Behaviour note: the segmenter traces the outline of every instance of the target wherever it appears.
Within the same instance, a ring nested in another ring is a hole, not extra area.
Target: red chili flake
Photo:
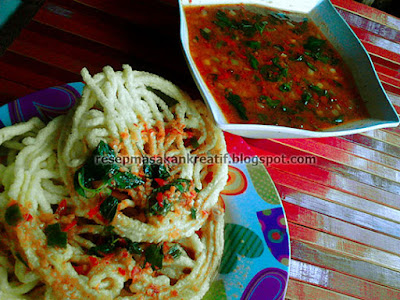
[[[118,243],[120,247],[126,247],[128,244],[126,240],[124,239],[119,239]]]
[[[80,265],[78,266],[73,266],[73,267],[75,270],[79,275],[83,275],[86,276],[89,272],[90,269],[89,269],[87,265]]]
[[[55,213],[59,215],[60,216],[64,214],[66,210],[67,206],[67,202],[66,199],[63,199],[58,206],[58,207]]]
[[[31,221],[33,218],[31,214],[25,214],[23,217],[25,221]]]
[[[96,216],[99,212],[99,205],[89,210],[88,215],[89,218],[94,218],[94,216]]]
[[[113,253],[111,253],[106,255],[102,258],[107,261],[106,262],[108,265],[109,261],[110,260],[116,255]]]
[[[203,233],[201,229],[195,232],[199,237],[201,239],[203,235]]]
[[[194,134],[191,130],[185,130],[185,132],[187,136],[187,138],[191,138],[195,135]]]
[[[204,210],[201,211],[201,212],[203,216],[206,216],[210,213],[208,211]]]
[[[160,207],[163,207],[164,206],[163,201],[163,193],[159,192],[158,192],[156,196],[156,199]]]
[[[148,287],[154,292],[152,293],[156,293],[156,294],[160,293],[160,288],[157,286],[152,284]]]
[[[75,218],[73,221],[62,229],[63,232],[66,232],[73,228],[73,227],[77,225],[77,221]]]
[[[229,79],[230,73],[226,71],[223,71],[219,76],[218,74],[218,79],[223,80],[227,79],[228,77]]]
[[[246,55],[242,54],[239,52],[238,51],[237,56],[242,59],[247,59]]]
[[[210,183],[213,179],[213,172],[209,172],[205,177],[204,179],[206,183]]]
[[[122,276],[125,276],[126,274],[126,270],[120,267],[119,266],[118,271]]]
[[[131,274],[132,279],[135,275],[140,273],[141,269],[139,267],[136,266],[132,269]]]
[[[222,39],[227,43],[227,45],[232,47],[233,45],[233,47],[237,45],[236,44],[232,39],[226,37]]]
[[[90,265],[93,267],[98,265],[99,263],[99,262],[98,258],[97,258],[93,256],[89,256]]]
[[[160,187],[164,186],[164,185],[168,184],[168,181],[160,178],[156,178],[154,179]]]
[[[178,296],[178,292],[176,290],[172,290],[174,291],[171,291],[171,297],[177,297]]]

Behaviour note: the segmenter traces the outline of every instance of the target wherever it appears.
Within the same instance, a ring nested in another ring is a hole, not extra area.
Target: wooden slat
[[[328,145],[322,145],[317,143],[311,139],[305,139],[301,140],[297,139],[283,139],[279,140],[274,140],[275,142],[287,145],[294,148],[301,149],[304,153],[313,154],[319,157],[323,157],[341,163],[341,164],[350,166],[354,168],[362,170],[396,182],[400,182],[400,172],[389,167],[377,163],[373,161],[355,156],[339,149],[334,149]],[[388,136],[378,131],[374,131],[368,134],[372,135],[383,136],[381,140]],[[386,138],[385,142],[389,142]]]
[[[311,261],[317,266],[342,273],[354,277],[362,279],[389,287],[395,289],[400,290],[400,273],[380,266],[375,265],[350,257],[341,255],[328,249],[302,242],[295,240],[291,240],[292,258],[304,262],[309,262]]]
[[[313,196],[327,201],[345,206],[348,208],[363,212],[388,220],[392,220],[399,223],[398,227],[400,228],[400,210],[383,205],[377,202],[371,201],[340,191],[328,187],[318,183],[312,182],[300,176],[296,176],[279,170],[275,168],[269,168],[268,171],[276,184],[280,184],[292,189],[296,189],[297,192]],[[400,201],[400,196],[396,198]]]
[[[396,30],[400,30],[400,19],[393,16],[383,11],[378,10],[369,6],[359,3],[355,1],[343,0],[332,0],[333,5],[337,8],[349,11],[353,14],[359,15],[365,18],[367,18],[373,21],[387,26]]]
[[[366,172],[327,158],[326,157],[318,156],[302,151],[302,149],[294,148],[288,145],[282,144],[272,140],[267,140],[247,139],[246,141],[254,150],[257,155],[271,155],[271,153],[275,155],[280,155],[284,154],[289,157],[292,156],[308,156],[315,157],[317,161],[318,167],[322,168],[333,174],[338,174],[355,181],[369,185],[379,190],[384,190],[395,194],[400,195],[400,183],[389,180],[370,173]],[[329,178],[327,176],[323,178]]]
[[[372,186],[360,182],[337,173],[331,172],[318,166],[310,165],[281,165],[268,168],[274,179],[277,179],[278,176],[284,177],[288,174],[300,177],[308,181],[313,185],[314,183],[325,186],[330,189],[341,191],[355,196],[391,207],[396,209],[400,209],[400,196],[384,190],[377,189]]]
[[[276,186],[281,196],[285,201],[310,210],[356,225],[397,238],[400,236],[400,225],[397,223],[374,216],[370,214],[356,210],[331,202],[313,196],[298,192],[297,190],[277,183]]]
[[[394,299],[392,300],[400,299],[400,292],[394,289],[389,288],[357,278],[327,269],[322,268],[309,263],[299,261],[292,259],[290,267],[290,289],[292,289],[293,280],[300,281],[339,293],[361,299]]]
[[[382,250],[394,254],[398,255],[400,247],[400,239],[391,237],[347,222],[334,217],[325,215],[321,213],[293,204],[285,200],[283,204],[286,212],[286,216],[289,222],[312,228],[319,231],[325,232],[331,235],[341,237],[373,248]]]
[[[400,256],[397,254],[388,253],[384,251],[375,249],[362,244],[339,237],[332,235],[299,225],[295,224],[289,222],[289,230],[291,239],[309,244],[315,245],[319,247],[329,249],[329,251],[334,252],[339,255],[367,262],[371,264],[379,266],[398,272],[400,272]]]
[[[378,151],[382,153],[387,153],[385,154],[390,155],[396,158],[400,158],[400,154],[399,147],[396,145],[389,144],[385,142],[378,140],[368,136],[358,134],[355,134],[351,135],[347,135],[340,138],[345,139],[358,144],[369,148],[375,151]]]
[[[351,300],[356,298],[351,297],[341,294],[337,293],[311,285],[292,279],[294,280],[290,280],[286,296],[287,299],[294,300],[305,300],[303,299],[312,300],[319,300],[323,299],[336,300]]]
[[[31,93],[35,91],[35,90],[19,83],[14,82],[0,77],[0,103],[6,103],[13,100],[23,96]]]

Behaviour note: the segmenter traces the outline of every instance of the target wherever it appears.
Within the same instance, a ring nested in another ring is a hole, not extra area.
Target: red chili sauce
[[[359,119],[366,118],[368,114],[350,73],[338,53],[313,22],[307,19],[304,15],[285,13],[250,5],[187,6],[185,10],[189,30],[190,50],[196,64],[209,89],[218,103],[226,118],[231,123],[271,124],[311,130],[320,130]]]

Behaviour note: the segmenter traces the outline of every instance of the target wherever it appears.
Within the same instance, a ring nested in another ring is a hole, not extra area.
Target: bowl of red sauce
[[[328,0],[294,0],[244,1],[180,0],[182,46],[193,77],[217,124],[224,131],[250,138],[275,138],[324,137],[351,134],[374,129],[398,126],[399,119],[378,78],[369,55],[357,37]]]

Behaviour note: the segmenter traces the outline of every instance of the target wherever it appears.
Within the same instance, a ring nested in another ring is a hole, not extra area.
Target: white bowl
[[[195,81],[208,107],[211,111],[218,126],[225,131],[248,138],[296,138],[336,136],[359,133],[365,131],[388,127],[395,127],[399,125],[399,118],[379,80],[369,55],[357,37],[345,21],[338,13],[329,0],[249,0],[244,4],[255,4],[286,11],[303,13],[317,25],[325,36],[337,50],[351,71],[359,91],[369,113],[370,118],[343,124],[321,131],[315,131],[272,125],[246,124],[235,124],[227,122],[221,110],[200,74],[190,52],[187,25],[183,6],[226,4],[235,4],[244,3],[244,1],[232,0],[180,0],[181,34],[181,41],[188,65]]]

